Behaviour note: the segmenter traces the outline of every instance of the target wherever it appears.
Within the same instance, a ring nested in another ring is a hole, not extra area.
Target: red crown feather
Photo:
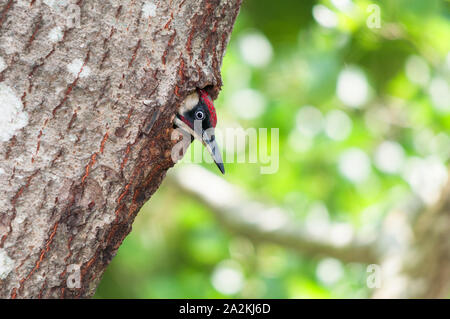
[[[217,121],[217,117],[215,109],[212,101],[206,91],[202,90],[200,90],[201,98],[203,102],[207,105],[210,115],[212,127],[216,127]]]

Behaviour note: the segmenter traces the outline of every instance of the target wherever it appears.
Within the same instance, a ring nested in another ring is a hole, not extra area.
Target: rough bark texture
[[[93,295],[102,274],[126,235],[130,232],[132,223],[141,206],[159,186],[168,168],[172,167],[171,148],[172,121],[178,106],[185,96],[197,87],[209,86],[212,96],[216,96],[221,85],[220,68],[223,55],[242,0],[90,1],[26,1],[0,0],[0,118],[6,115],[8,121],[0,129],[0,298],[23,298],[88,297]],[[80,265],[81,288],[68,288],[67,279],[70,275],[71,265]]]

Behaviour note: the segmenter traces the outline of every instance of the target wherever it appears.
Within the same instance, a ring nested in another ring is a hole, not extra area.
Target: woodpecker
[[[225,171],[222,158],[215,137],[215,129],[217,122],[217,115],[211,98],[205,90],[197,89],[194,93],[190,94],[183,102],[174,120],[174,124],[191,136],[191,142],[195,139],[199,140],[206,147],[220,171],[225,175]]]

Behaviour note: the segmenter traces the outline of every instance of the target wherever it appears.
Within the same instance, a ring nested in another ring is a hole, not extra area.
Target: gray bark
[[[0,292],[0,298],[64,298],[92,296],[104,270],[131,229],[132,223],[141,206],[159,186],[168,168],[172,166],[171,147],[172,122],[178,106],[185,96],[197,87],[209,86],[211,95],[215,98],[221,85],[220,66],[242,0],[98,1],[56,1],[28,1],[0,0]]]

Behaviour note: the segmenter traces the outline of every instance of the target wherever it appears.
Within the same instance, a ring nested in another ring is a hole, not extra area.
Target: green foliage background
[[[442,106],[442,95],[449,97],[448,86],[450,75],[450,43],[449,2],[440,0],[341,1],[354,4],[350,12],[345,12],[335,5],[340,1],[256,0],[244,0],[223,63],[223,90],[215,103],[219,117],[219,128],[228,126],[280,128],[280,164],[277,174],[261,175],[258,164],[226,164],[226,180],[243,188],[257,200],[282,207],[299,220],[306,220],[312,207],[326,207],[330,221],[350,223],[357,230],[375,234],[385,215],[400,203],[410,203],[419,197],[401,172],[387,173],[374,164],[377,147],[384,141],[392,141],[400,145],[406,159],[434,159],[448,168],[450,153],[450,112],[448,99]],[[130,233],[107,270],[97,291],[96,298],[299,298],[354,298],[371,296],[366,284],[366,264],[342,264],[339,260],[312,259],[282,247],[252,242],[225,229],[204,206],[194,199],[173,189],[166,181],[140,212]],[[351,120],[351,133],[342,140],[331,139],[323,129],[313,136],[306,136],[298,126],[297,112],[305,105],[311,105],[325,117],[331,109],[343,111]],[[364,104],[356,108],[346,106],[336,93],[339,76],[345,68],[356,69],[363,74],[369,89]],[[364,181],[356,182],[346,177],[339,168],[339,160],[345,151],[354,148],[364,152],[370,160],[370,173]],[[248,34],[258,34],[269,42],[273,52],[270,62],[262,66],[254,66],[245,59],[242,50]],[[232,105],[236,92],[249,88],[255,91],[264,107],[258,116],[250,118],[237,117],[236,106],[244,109],[247,105]],[[228,294],[213,284],[215,273],[228,267],[234,270],[243,286]],[[313,13],[319,4],[334,12],[335,25],[331,27],[322,26]],[[370,4],[378,4],[381,10],[381,28],[368,28],[366,22],[371,13],[366,10]],[[440,108],[433,99],[432,84],[436,78],[439,82]],[[336,276],[333,280],[326,280],[319,269],[328,265]],[[217,168],[209,163],[202,166],[218,174]],[[413,70],[408,74],[408,62]]]

